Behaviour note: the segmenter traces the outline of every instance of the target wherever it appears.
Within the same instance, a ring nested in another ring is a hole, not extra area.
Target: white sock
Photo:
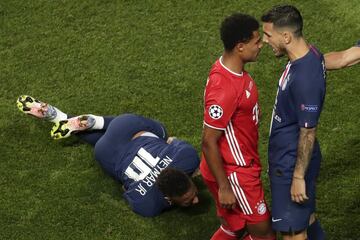
[[[104,125],[104,118],[100,116],[98,116],[91,114],[87,114],[90,116],[95,119],[95,124],[89,129],[95,130],[99,130],[103,129]]]
[[[67,119],[67,114],[66,114],[57,108],[53,106],[49,105],[50,107],[51,108],[57,113],[53,115],[55,115],[55,118],[49,118],[49,120],[50,122],[54,122],[55,123],[60,121],[63,120]]]

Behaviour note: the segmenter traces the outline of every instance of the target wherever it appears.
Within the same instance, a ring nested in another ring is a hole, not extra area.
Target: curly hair
[[[162,193],[168,197],[180,197],[184,195],[184,194],[188,192],[191,186],[191,182],[190,178],[185,172],[172,168],[165,168],[159,175],[156,181],[156,183]]]
[[[230,51],[239,43],[246,43],[250,41],[253,37],[253,32],[259,29],[259,22],[252,16],[240,13],[235,13],[230,16],[226,17],[223,21],[220,28],[220,33],[223,44],[226,51]]]

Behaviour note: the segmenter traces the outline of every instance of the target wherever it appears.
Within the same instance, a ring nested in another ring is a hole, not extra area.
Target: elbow
[[[206,151],[209,147],[209,143],[206,139],[202,139],[201,148],[202,146],[202,151],[205,152],[206,152]]]
[[[207,153],[210,149],[214,147],[214,142],[208,139],[203,139],[202,142],[202,149],[203,153]],[[215,145],[216,147],[216,142]]]

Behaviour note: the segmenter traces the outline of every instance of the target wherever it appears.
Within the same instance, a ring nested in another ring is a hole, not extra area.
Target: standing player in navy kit
[[[55,107],[26,95],[18,97],[17,103],[19,110],[27,114],[56,123],[51,132],[51,136],[55,139],[65,138],[73,134],[93,146],[95,151],[95,158],[107,173],[123,184],[125,198],[134,212],[147,217],[156,216],[173,205],[188,206],[198,203],[197,189],[189,176],[197,170],[199,164],[199,160],[196,150],[190,145],[182,141],[169,137],[163,125],[156,121],[132,114],[124,114],[117,117],[104,117],[88,114],[70,118],[64,113]]]
[[[320,168],[321,154],[319,144],[316,138],[316,129],[324,101],[326,73],[323,55],[314,47],[307,44],[302,34],[303,21],[300,12],[293,6],[286,5],[274,7],[262,16],[264,37],[263,41],[272,47],[276,57],[288,55],[289,61],[279,81],[278,91],[272,116],[269,143],[269,170],[272,199],[272,224],[274,229],[282,233],[284,239],[301,239],[320,240],[324,239],[324,233],[319,223],[315,218],[315,189],[316,181]]]

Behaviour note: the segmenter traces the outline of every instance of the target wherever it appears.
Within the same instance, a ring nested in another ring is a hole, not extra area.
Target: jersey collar
[[[243,76],[243,72],[239,73],[236,73],[232,71],[223,64],[222,59],[222,55],[219,59],[219,61],[222,67],[232,74],[234,74],[234,75],[242,77]]]

